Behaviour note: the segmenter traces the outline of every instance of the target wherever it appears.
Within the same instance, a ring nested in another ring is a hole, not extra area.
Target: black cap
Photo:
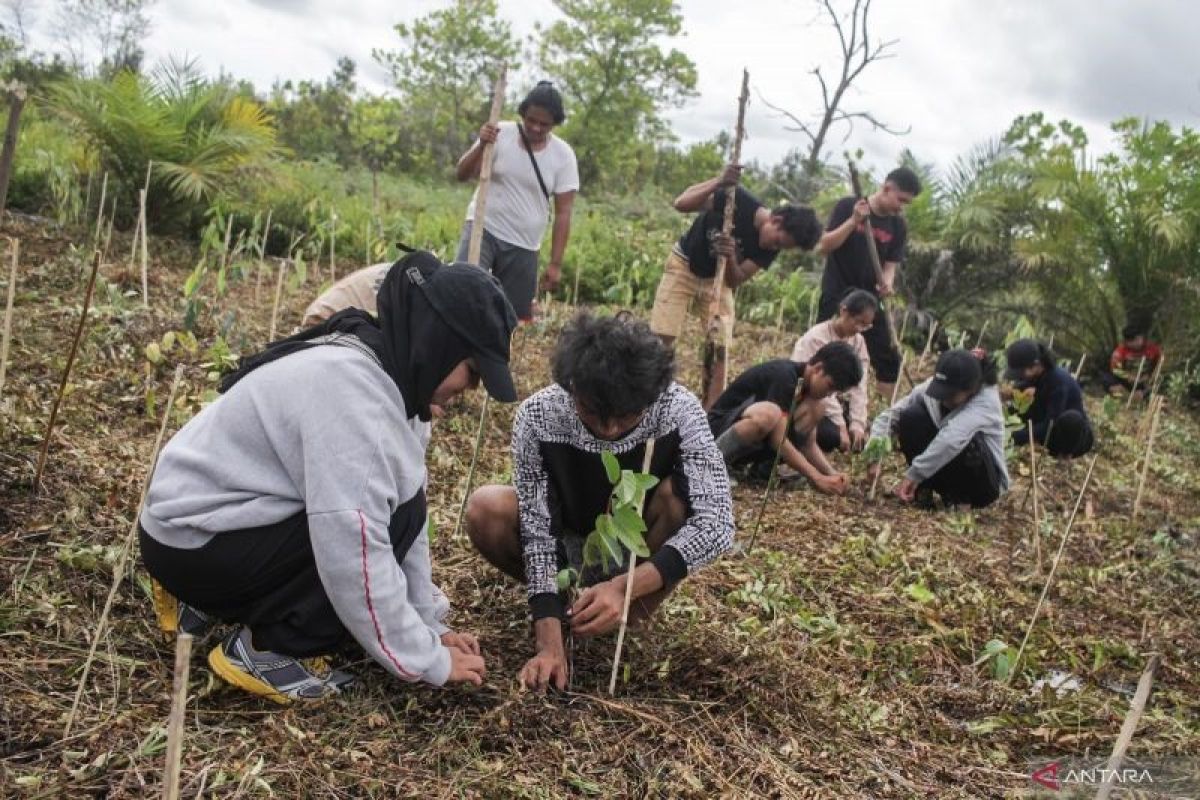
[[[424,274],[414,268],[408,274],[422,290],[443,321],[470,345],[485,389],[492,397],[501,402],[516,402],[517,394],[509,365],[511,335],[517,324],[516,315],[499,282],[492,274],[478,267],[463,263],[453,263]]]
[[[1018,340],[1009,346],[1006,351],[1006,365],[1005,378],[1010,381],[1021,380],[1025,369],[1039,362],[1041,358],[1041,349],[1036,341],[1032,339],[1026,338]]]
[[[954,349],[945,352],[939,357],[933,378],[926,390],[927,395],[942,402],[961,390],[971,391],[979,387],[982,382],[982,369],[979,359],[969,351],[962,349]]]

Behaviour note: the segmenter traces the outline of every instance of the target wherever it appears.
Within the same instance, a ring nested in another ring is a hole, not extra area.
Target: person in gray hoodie
[[[978,508],[992,504],[1010,485],[1006,465],[1004,416],[997,384],[998,372],[997,363],[981,350],[954,349],[941,354],[932,378],[916,386],[908,395],[874,419],[871,431],[872,438],[895,436],[909,466],[894,492],[902,502],[930,506],[935,491],[947,506],[966,505]],[[875,463],[867,473],[873,481],[883,465]]]
[[[187,423],[162,450],[139,524],[142,558],[151,576],[182,605],[181,627],[198,631],[218,620],[236,627],[209,655],[209,666],[230,684],[281,703],[327,696],[349,684],[351,676],[308,659],[333,653],[351,637],[386,670],[406,681],[482,683],[485,667],[476,638],[444,624],[449,603],[432,582],[426,516],[423,422],[455,396],[481,382],[495,399],[511,403],[517,398],[509,368],[509,340],[517,318],[496,279],[469,265],[444,265],[430,253],[414,252],[394,264],[378,293],[378,317],[350,308],[247,359],[221,383],[223,395]]]

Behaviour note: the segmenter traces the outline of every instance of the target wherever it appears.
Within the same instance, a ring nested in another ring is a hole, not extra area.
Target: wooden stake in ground
[[[637,561],[636,555],[630,550],[629,557],[629,566],[626,576],[626,582],[620,623],[610,678],[609,689],[610,697],[615,694],[616,685],[623,645],[628,623],[628,616],[631,603],[635,569]],[[646,442],[642,468],[642,474],[649,474],[656,441],[652,438]],[[642,502],[637,509],[640,517],[644,507],[646,494],[642,494]]]
[[[19,240],[10,236],[9,241],[11,256],[11,266],[6,295],[6,301],[3,325],[3,337],[0,343],[0,398],[2,398],[6,376],[10,346],[11,326],[19,257]]]
[[[897,379],[893,387],[892,396],[888,407],[889,415],[891,409],[895,406],[900,384],[899,375],[903,374],[907,353],[902,353],[901,364]],[[868,495],[868,501],[874,501],[879,480],[883,469],[882,459],[879,463],[879,468],[872,482]]]
[[[863,232],[867,245],[867,249],[875,276],[876,282],[881,293],[885,280],[882,265],[869,215],[863,222]],[[856,166],[853,160],[848,160],[848,169],[852,192],[856,199],[863,199],[864,195]],[[896,352],[900,351],[899,342],[893,327],[889,324],[888,331],[891,338],[891,346]],[[886,314],[887,312],[882,299],[882,295],[879,295],[879,313]],[[890,319],[886,320],[890,323]]]
[[[1025,633],[1006,682],[1010,685],[1018,670],[1019,664],[1035,624],[1057,571],[1065,547],[1072,531],[1073,525],[1087,491],[1099,454],[1095,453],[1091,460],[1077,499],[1067,523],[1058,549],[1052,563],[1051,569]]]
[[[720,255],[712,283],[712,289],[703,355],[701,399],[706,409],[713,401],[715,373],[719,362],[723,374],[727,375],[728,348],[732,343],[723,342],[724,318],[721,312],[721,301],[726,285],[726,277],[729,266],[725,257]],[[745,135],[745,111],[749,96],[748,81],[748,71],[744,70],[738,105],[738,110],[734,138],[731,151],[731,164],[740,164],[742,143]],[[731,236],[734,222],[736,190],[736,185],[726,187],[722,233],[726,237]]]
[[[102,254],[96,250],[93,259],[93,264],[85,292],[79,321],[68,354],[61,381],[47,424],[31,490],[35,494],[39,491],[50,443],[58,413],[86,324]]]
[[[1144,369],[1145,361],[1144,355],[1139,361],[1139,365],[1133,385],[1130,389],[1125,410],[1127,415],[1131,407],[1134,396],[1140,383],[1140,379]]]
[[[910,316],[909,308],[905,307],[904,313],[900,330],[897,339],[899,343],[903,343],[909,322]],[[889,317],[889,323],[892,321]]]
[[[475,198],[475,205],[468,248],[468,262],[479,266],[484,228],[484,217],[491,180],[494,151],[494,143],[485,143],[483,147],[480,175]],[[460,531],[472,487],[474,474],[484,435],[490,397],[485,390],[482,402],[475,444],[454,530],[454,538]],[[502,62],[498,71],[489,114],[489,124],[494,125],[498,123],[503,103],[507,70],[507,64]]]
[[[256,305],[259,301],[260,297],[263,271],[265,259],[265,253],[272,221],[273,209],[269,209],[264,228],[262,238],[257,250],[258,262],[254,297]]]
[[[1096,795],[1096,800],[1107,800],[1114,786],[1112,779],[1119,771],[1146,706],[1160,658],[1157,653],[1151,656],[1140,678],[1135,694],[1104,772],[1104,779]]]
[[[107,197],[108,172],[104,172],[97,217],[94,239],[94,250],[100,250],[100,240],[103,229],[103,212]]]
[[[1081,355],[1080,360],[1074,373],[1074,377],[1077,382],[1080,378],[1087,354],[1085,353]]]
[[[1140,510],[1140,506],[1148,473],[1154,442],[1158,427],[1161,412],[1162,398],[1157,397],[1151,410],[1151,422],[1136,495],[1133,509],[1132,518],[1136,520]]]
[[[281,300],[283,290],[284,280],[289,260],[283,260],[280,265],[271,317],[268,342],[275,341],[278,311]]]
[[[3,145],[3,149],[0,153],[0,219],[6,207],[7,194],[18,137],[20,117],[26,100],[26,91],[23,84],[14,81],[8,85],[9,109],[9,115]]]
[[[975,349],[979,349],[981,346],[990,320],[985,320],[977,337],[974,347]]]
[[[331,207],[330,216],[330,277],[331,285],[336,282],[336,259],[335,255],[336,237],[336,225],[337,217],[336,212]]]
[[[776,481],[779,462],[784,444],[789,440],[795,409],[803,390],[803,377],[801,377],[791,400],[785,421],[784,434],[779,444],[775,449],[772,465],[759,507],[755,522],[749,541],[744,554],[748,557],[755,543],[767,505],[770,493]]]
[[[934,320],[931,324],[931,327],[923,350],[917,363],[916,369],[919,374],[923,366],[924,361],[930,350],[939,325],[938,321]]]
[[[99,619],[92,634],[90,650],[83,666],[72,705],[66,721],[62,738],[67,738],[71,731],[99,643],[104,637],[104,630],[120,584],[125,575],[127,563],[138,528],[138,523],[172,411],[183,371],[183,365],[176,367],[171,388],[158,433],[144,479],[139,501],[132,521],[113,569],[112,583]]]
[[[169,800],[178,800],[180,793],[179,782],[186,712],[187,692],[193,636],[185,632],[180,632],[176,641],[172,702],[167,727],[167,744],[164,780],[164,799]]]
[[[1042,548],[1041,543],[1039,507],[1038,502],[1038,482],[1036,448],[1036,441],[1034,435],[1034,426],[1031,418],[1027,423],[1029,443],[1031,474],[1031,487],[1033,507],[1033,540],[1035,548],[1037,572],[1040,576],[1042,569]]]

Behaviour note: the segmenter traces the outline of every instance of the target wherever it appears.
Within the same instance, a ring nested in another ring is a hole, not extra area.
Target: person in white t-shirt
[[[461,156],[456,167],[456,178],[461,181],[476,179],[480,173],[484,144],[495,143],[491,183],[487,199],[479,267],[490,270],[500,282],[519,319],[532,319],[532,307],[537,285],[538,254],[550,214],[550,201],[553,197],[554,215],[550,259],[543,277],[543,289],[553,291],[559,283],[563,256],[569,239],[573,203],[580,184],[575,154],[571,146],[551,132],[566,119],[560,94],[549,81],[541,81],[517,107],[521,122],[503,121],[496,125],[486,123],[480,128],[478,140]],[[456,260],[466,261],[476,205],[475,196],[468,207]]]

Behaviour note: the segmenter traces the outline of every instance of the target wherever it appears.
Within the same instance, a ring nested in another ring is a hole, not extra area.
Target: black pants
[[[1149,376],[1144,370],[1141,379],[1137,382],[1136,387],[1134,381],[1128,378],[1118,376],[1108,371],[1100,371],[1099,376],[1102,384],[1106,392],[1111,390],[1114,386],[1120,386],[1129,392],[1140,390],[1147,391],[1146,383]]]
[[[138,526],[142,557],[148,572],[177,599],[225,622],[249,626],[255,647],[299,658],[330,653],[347,639],[348,634],[326,593],[315,564],[305,511],[277,523],[257,528],[219,533],[199,549],[180,549],[161,544]],[[423,490],[395,511],[388,529],[398,564],[402,561],[425,522],[426,508]]]
[[[822,417],[819,421],[816,428],[817,444],[823,452],[831,452],[838,449],[841,443],[841,436],[839,427],[829,417]]]
[[[955,457],[921,485],[938,493],[947,505],[967,504],[979,509],[989,505],[999,497],[1001,485],[1000,470],[987,449],[982,432],[978,432]],[[937,435],[938,429],[923,403],[915,403],[900,415],[896,429],[897,436],[906,461],[910,464],[923,453]]]
[[[892,347],[889,315],[881,303],[872,326],[862,334],[868,349],[870,363],[875,372],[877,382],[894,384],[898,378],[900,366],[900,354]],[[838,313],[840,299],[823,293],[819,305],[819,315],[821,320],[829,319]]]
[[[1047,431],[1048,435],[1042,443],[1051,455],[1057,457],[1063,456],[1072,458],[1081,456],[1089,452],[1094,444],[1094,435],[1088,419],[1077,410],[1072,409],[1065,412],[1053,421]]]

